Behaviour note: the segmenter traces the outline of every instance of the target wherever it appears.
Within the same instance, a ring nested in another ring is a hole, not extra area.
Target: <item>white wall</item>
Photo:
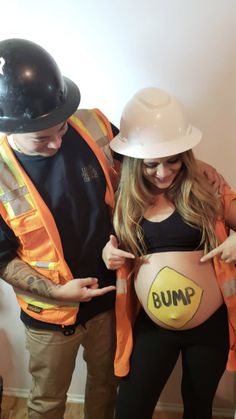
[[[38,42],[54,56],[64,74],[76,81],[82,91],[82,107],[100,107],[113,122],[117,124],[124,104],[135,91],[143,87],[153,85],[169,90],[178,96],[187,107],[193,123],[203,130],[204,136],[202,143],[196,148],[198,156],[216,166],[231,184],[236,189],[235,163],[236,149],[236,23],[236,0],[102,0],[98,1],[66,0],[42,0],[38,2],[30,0],[11,0],[1,5],[0,39],[11,37],[22,37]],[[1,332],[0,336],[1,344],[0,371],[3,371],[6,385],[10,388],[28,389],[30,377],[25,373],[27,356],[24,350],[23,328],[18,319],[18,311],[12,292],[8,286],[1,282],[0,324]],[[233,374],[225,374],[218,390],[215,405],[221,408],[232,408],[235,403],[236,394]],[[177,368],[162,397],[162,402],[179,403],[179,368]],[[84,365],[79,357],[71,388],[72,394],[83,394],[85,370]],[[82,384],[79,384],[78,375],[82,375]]]

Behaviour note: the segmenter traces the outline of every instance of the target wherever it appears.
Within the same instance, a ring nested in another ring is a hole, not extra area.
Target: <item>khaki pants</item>
[[[36,329],[26,327],[26,346],[30,354],[29,369],[32,376],[32,386],[28,402],[28,415],[29,419],[63,419],[67,395],[75,365],[76,355],[81,344],[84,348],[84,352],[83,357],[87,364],[87,378],[85,394],[85,419],[114,419],[114,409],[116,397],[117,381],[113,373],[113,367],[115,344],[115,328],[114,311],[112,310],[98,315],[86,323],[86,329],[82,326],[77,327],[74,334],[66,337],[62,332]]]

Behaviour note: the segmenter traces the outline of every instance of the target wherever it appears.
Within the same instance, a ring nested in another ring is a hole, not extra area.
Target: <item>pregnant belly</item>
[[[214,269],[211,261],[204,263],[199,262],[204,251],[192,251],[190,252],[168,252],[151,254],[144,258],[143,262],[138,271],[134,283],[137,296],[145,311],[153,321],[162,327],[170,329],[179,329],[183,330],[195,327],[199,325],[209,318],[222,304],[223,300],[216,278]]]

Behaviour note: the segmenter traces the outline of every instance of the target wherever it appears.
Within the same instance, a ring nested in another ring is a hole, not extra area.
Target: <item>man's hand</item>
[[[220,194],[222,194],[224,189],[224,186],[228,184],[222,175],[217,172],[215,168],[208,164],[197,159],[197,163],[199,171],[204,175],[212,186],[214,190]]]
[[[90,301],[92,298],[101,296],[111,291],[115,290],[115,286],[108,286],[103,288],[99,288],[98,282],[97,278],[81,278],[73,279],[63,285],[58,285],[53,282],[36,271],[26,263],[18,258],[15,258],[0,269],[0,276],[7,282],[20,291],[43,297],[49,299],[66,302],[79,302]]]
[[[211,259],[215,256],[220,256],[220,259],[227,263],[232,263],[232,262],[236,263],[236,233],[230,235],[224,242],[204,256],[200,259],[201,262],[205,262]]]
[[[78,278],[71,280],[64,285],[60,285],[56,287],[51,290],[51,297],[59,301],[70,302],[88,302],[93,298],[101,296],[107,293],[115,290],[115,286],[108,286],[103,288],[99,288],[98,282],[98,278],[87,277],[89,278]]]
[[[118,249],[118,245],[116,237],[114,235],[110,235],[110,239],[107,243],[103,249],[102,255],[104,263],[105,263],[107,268],[111,270],[115,270],[119,268],[125,263],[125,259],[128,258],[134,259],[135,257],[133,254],[122,250]]]

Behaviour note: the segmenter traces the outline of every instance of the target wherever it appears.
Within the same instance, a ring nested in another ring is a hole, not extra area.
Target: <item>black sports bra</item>
[[[162,252],[173,251],[188,251],[199,250],[203,248],[203,246],[200,247],[201,235],[201,231],[197,228],[189,226],[182,218],[176,209],[169,217],[164,220],[160,222],[153,222],[143,218],[140,224],[143,229],[144,233],[144,239],[146,246],[147,250],[147,254]]]

